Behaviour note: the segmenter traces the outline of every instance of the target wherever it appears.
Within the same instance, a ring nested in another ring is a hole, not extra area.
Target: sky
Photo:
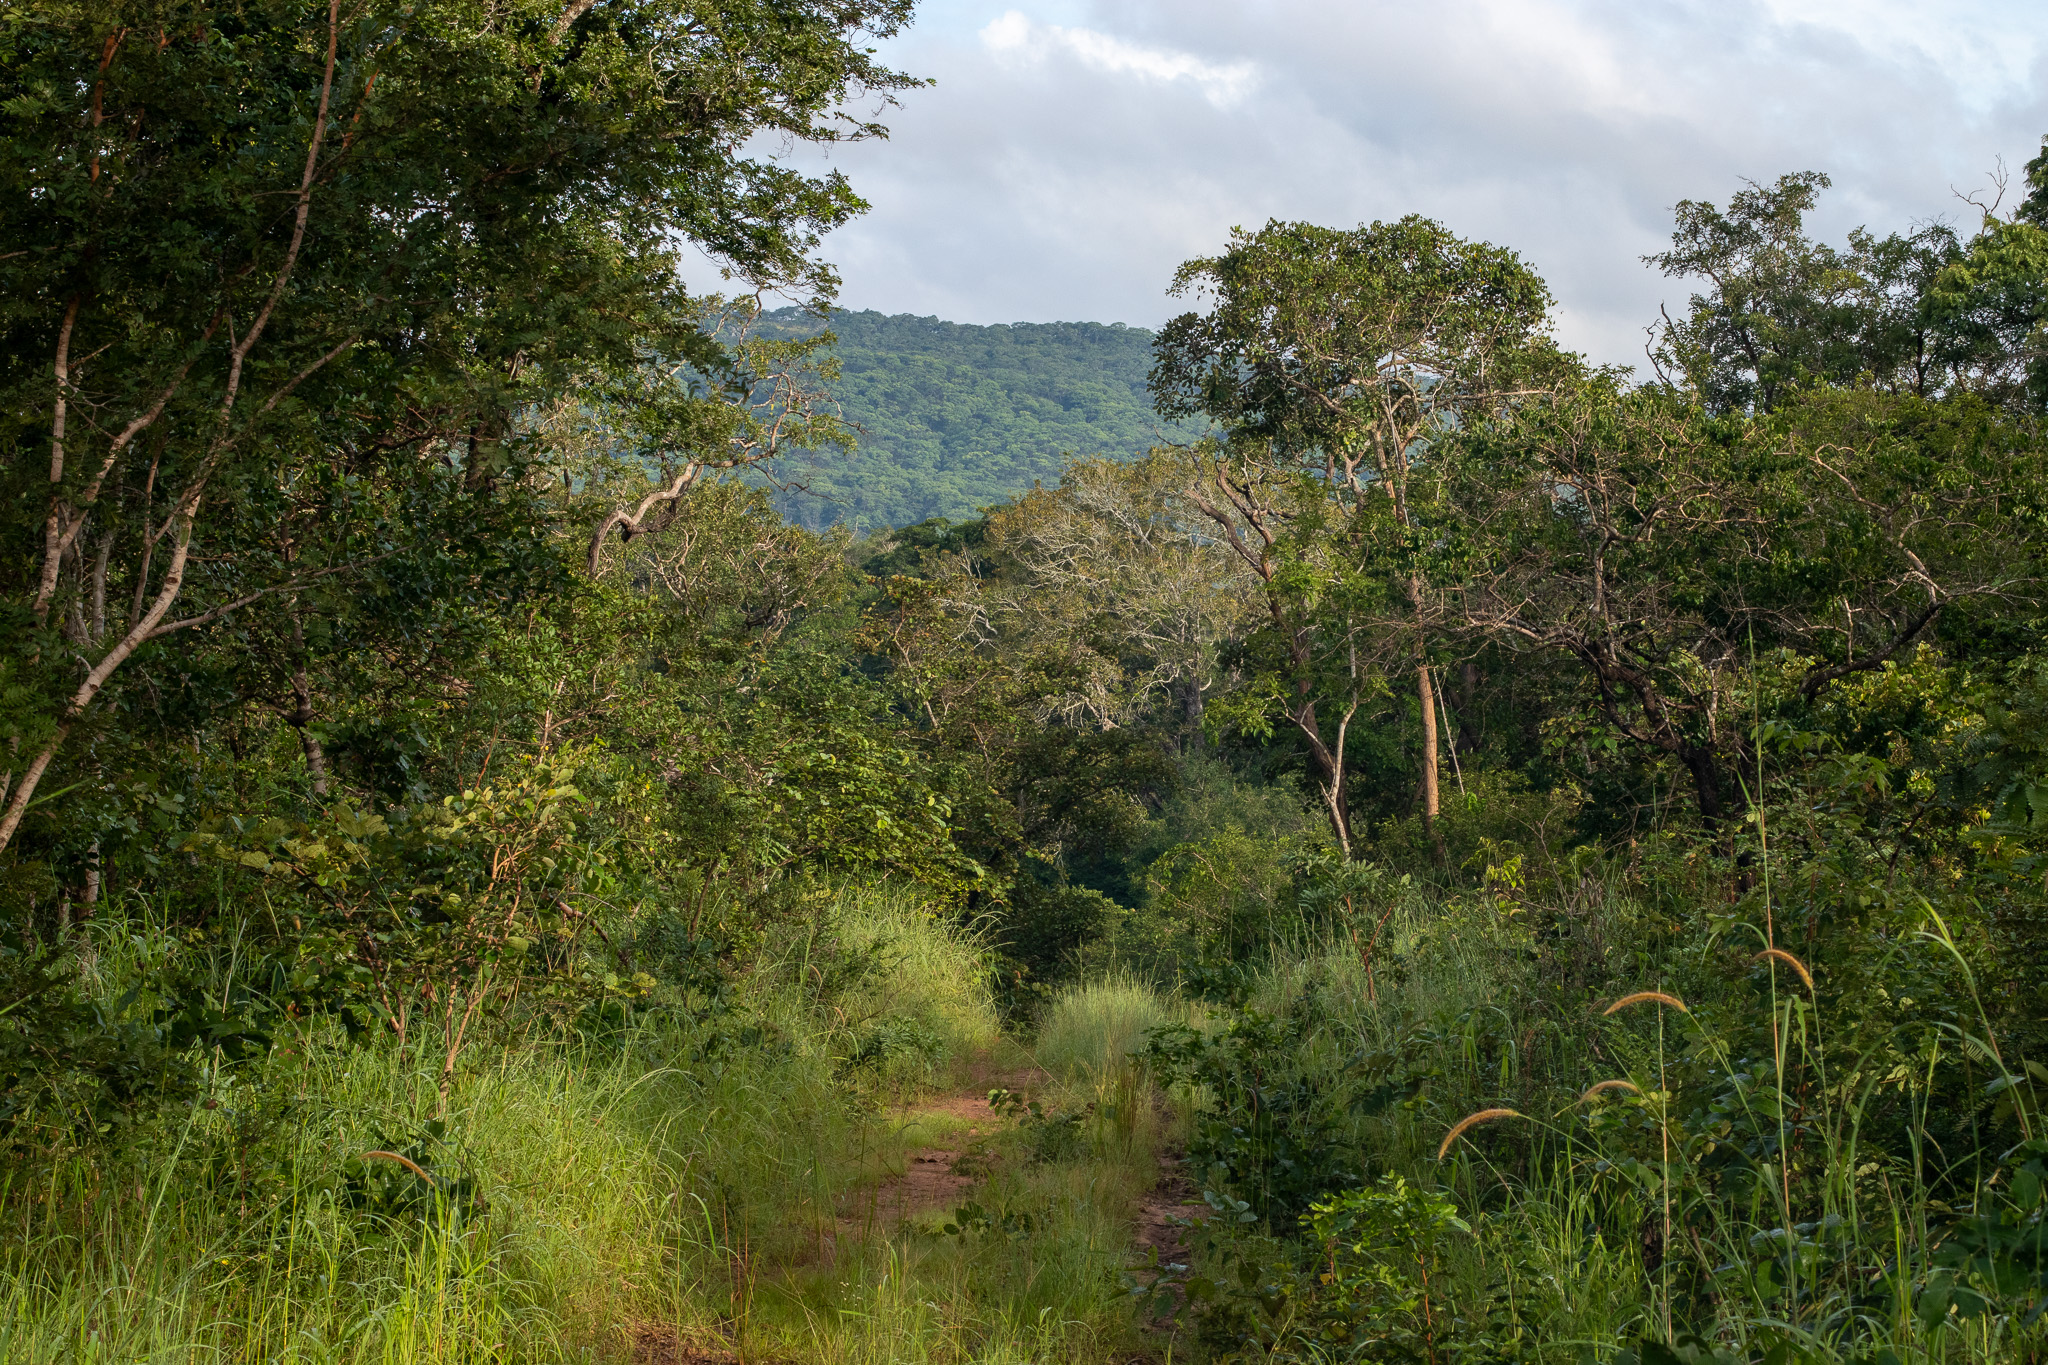
[[[1722,202],[1745,181],[1816,169],[1834,178],[1810,226],[1835,242],[1860,223],[1883,233],[1938,218],[1971,230],[2002,162],[2016,187],[2048,128],[2048,3],[2001,0],[1442,0],[1396,4],[1376,0],[926,0],[912,29],[880,48],[885,61],[937,84],[903,94],[886,140],[832,150],[872,211],[827,237],[823,253],[842,273],[841,305],[973,322],[1088,320],[1154,327],[1190,305],[1166,294],[1177,264],[1221,249],[1232,228],[1283,218],[1345,226],[1421,212],[1461,234],[1514,248],[1550,282],[1560,340],[1600,363],[1637,363],[1661,302],[1680,308],[1691,290],[1640,262],[1669,241],[1672,205],[1684,198]]]

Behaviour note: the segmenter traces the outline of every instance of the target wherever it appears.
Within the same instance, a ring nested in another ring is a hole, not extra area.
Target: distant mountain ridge
[[[1129,458],[1163,441],[1191,439],[1196,430],[1159,419],[1146,392],[1153,334],[1146,329],[1090,322],[975,325],[907,315],[838,311],[830,319],[842,375],[833,392],[847,420],[861,428],[855,455],[792,456],[777,471],[780,478],[807,484],[807,491],[778,493],[777,504],[790,520],[815,528],[848,521],[863,531],[912,524],[937,515],[960,521],[1040,481],[1053,484],[1068,456],[1098,454]],[[815,316],[793,308],[763,314],[759,330],[770,336],[811,335],[821,327]]]

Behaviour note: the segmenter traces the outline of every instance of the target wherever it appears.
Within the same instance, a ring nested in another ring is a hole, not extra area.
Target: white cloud
[[[927,0],[917,28],[888,47],[888,60],[939,85],[907,95],[887,141],[840,149],[836,157],[874,211],[826,240],[826,254],[842,267],[846,305],[972,321],[1088,319],[1155,326],[1180,307],[1163,290],[1180,261],[1218,249],[1232,228],[1277,218],[1348,224],[1418,212],[1523,253],[1553,285],[1563,339],[1601,361],[1640,362],[1644,327],[1664,302],[1681,306],[1691,286],[1661,278],[1638,259],[1668,241],[1672,205],[1681,198],[1724,199],[1744,181],[1813,168],[1835,177],[1812,227],[1834,239],[1860,223],[1885,232],[1933,217],[1970,218],[1949,187],[1977,188],[1999,158],[2013,167],[2033,156],[2048,125],[2048,16],[2035,0],[1369,0]]]
[[[1070,56],[1089,69],[1113,75],[1129,75],[1160,83],[1187,81],[1198,88],[1210,103],[1225,109],[1240,103],[1257,83],[1257,70],[1250,62],[1212,63],[1182,51],[1133,43],[1090,28],[1038,24],[1019,11],[1010,9],[983,27],[978,36],[984,49],[1002,59],[1024,59],[1041,63],[1054,53]]]
[[[1954,77],[1960,102],[1980,112],[2025,90],[2042,53],[2044,28],[2037,5],[2000,0],[1967,0],[1933,7],[1920,0],[1761,0],[1773,22],[1788,29],[1799,25],[1836,32],[1854,39],[1879,61],[1915,58],[1930,62]]]

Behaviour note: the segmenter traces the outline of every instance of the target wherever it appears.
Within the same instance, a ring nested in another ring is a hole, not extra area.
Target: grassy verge
[[[1283,1360],[1434,1358],[1866,1363],[2036,1361],[2048,1350],[2048,1334],[2026,1307],[2036,1288],[2039,1194],[2021,1163],[2030,1149],[2002,1152],[1935,1127],[1941,1108],[2013,1089],[2022,1127],[2033,1103],[2017,1063],[1990,1055],[1964,958],[1936,919],[1872,935],[1877,978],[1940,1002],[1940,1027],[1922,1029],[1902,1004],[1863,1012],[1785,949],[1769,957],[1727,925],[1648,955],[1637,939],[1672,927],[1614,890],[1589,886],[1596,912],[1403,892],[1349,930],[1275,947],[1209,1044],[1187,1043],[1181,1069],[1210,1083],[1192,1146],[1206,1184],[1245,1208],[1243,1223],[1219,1226],[1196,1248],[1203,1340],[1208,1350]],[[1359,944],[1381,923],[1380,951],[1368,958]]]
[[[1132,1055],[1142,1052],[1149,1031],[1171,1022],[1187,1022],[1191,1012],[1184,1003],[1163,996],[1150,985],[1125,973],[1114,973],[1079,984],[1058,995],[1046,1011],[1036,1039],[1036,1058],[1050,1072],[1070,1080],[1105,1076],[1127,1066]]]
[[[443,1057],[430,1039],[353,1045],[319,1028],[279,1047],[266,1067],[222,1072],[194,1106],[122,1141],[44,1146],[0,1194],[0,1359],[25,1362],[523,1362],[661,1360],[688,1348],[752,1359],[822,1361],[1098,1360],[1131,1330],[1124,1280],[1133,1203],[1151,1183],[1156,1120],[1133,1078],[1108,1073],[1059,1084],[998,1033],[980,948],[908,896],[873,888],[844,891],[812,927],[756,961],[723,1012],[659,1015],[581,1036],[537,1028],[468,1049],[443,1111],[436,1089]],[[904,1181],[935,1150],[963,1175],[943,1200],[902,1200]],[[1040,1109],[990,1110],[985,1094],[1000,1083],[1028,1092]],[[110,991],[121,977],[113,945],[100,961]]]

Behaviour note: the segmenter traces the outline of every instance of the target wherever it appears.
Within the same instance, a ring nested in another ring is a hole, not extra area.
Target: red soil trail
[[[907,1153],[903,1173],[886,1175],[865,1200],[877,1223],[892,1225],[957,1207],[984,1173],[977,1166],[974,1139],[991,1137],[1014,1122],[996,1113],[987,1102],[991,1091],[1002,1089],[1033,1097],[1047,1088],[1050,1079],[1041,1069],[998,1070],[985,1055],[969,1063],[966,1084],[952,1093],[924,1097],[899,1109],[896,1122],[906,1127],[925,1117],[942,1116],[966,1125],[966,1142],[942,1147],[929,1147]],[[842,1231],[853,1230],[849,1220],[841,1218]]]
[[[1188,1252],[1186,1237],[1190,1225],[1202,1222],[1211,1211],[1184,1170],[1182,1159],[1176,1154],[1162,1153],[1159,1159],[1159,1180],[1140,1205],[1133,1242],[1141,1256],[1150,1259],[1149,1252],[1156,1252],[1159,1265],[1186,1264]]]
[[[674,1329],[645,1325],[632,1328],[634,1365],[740,1365],[740,1357],[723,1347],[706,1347],[686,1341]]]
[[[1035,1099],[1050,1089],[1050,1077],[1039,1068],[1001,1068],[987,1055],[972,1061],[958,1090],[918,1098],[893,1112],[893,1124],[904,1129],[931,1117],[945,1117],[964,1127],[964,1133],[939,1139],[948,1145],[906,1149],[903,1172],[886,1174],[877,1184],[848,1194],[833,1225],[802,1259],[835,1260],[840,1246],[900,1227],[903,1223],[959,1207],[989,1170],[983,1143],[1016,1122],[994,1111],[987,1100],[991,1091],[1002,1089]],[[1133,1241],[1138,1256],[1148,1263],[1155,1251],[1160,1266],[1187,1261],[1186,1225],[1208,1214],[1175,1154],[1161,1154],[1159,1181],[1139,1205]],[[672,1329],[649,1324],[632,1329],[634,1365],[740,1365],[740,1358],[725,1347],[688,1341]]]

